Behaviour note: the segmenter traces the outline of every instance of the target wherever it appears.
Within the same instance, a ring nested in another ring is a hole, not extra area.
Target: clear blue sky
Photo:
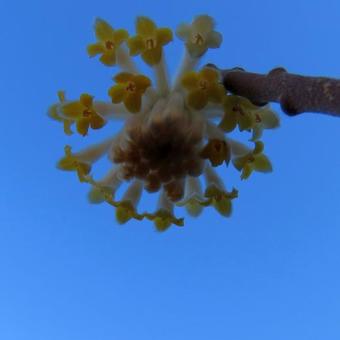
[[[0,340],[182,340],[186,339],[285,340],[340,340],[340,151],[340,119],[310,114],[294,118],[285,117],[279,110],[282,120],[281,129],[265,134],[266,151],[271,158],[275,171],[269,175],[255,175],[245,183],[238,181],[234,184],[240,191],[240,197],[235,201],[233,217],[225,220],[208,208],[198,220],[187,217],[185,228],[173,228],[162,234],[155,232],[151,224],[131,222],[124,226],[117,226],[110,206],[90,206],[86,199],[87,187],[78,183],[73,175],[55,170],[55,163],[69,139],[62,134],[60,126],[46,117],[46,108],[55,100],[56,90],[66,89],[72,97],[86,90],[103,97],[110,82],[109,71],[97,62],[86,57],[85,45],[93,40],[92,25],[95,17],[101,16],[117,27],[125,27],[131,31],[136,15],[149,15],[159,24],[175,28],[178,22],[191,20],[194,15],[205,13],[214,16],[225,39],[221,49],[210,53],[205,59],[222,67],[240,66],[255,72],[265,72],[278,65],[296,73],[340,77],[340,1],[320,0],[167,1],[132,0],[32,1],[5,0],[0,3],[0,53],[1,140],[0,247]],[[178,43],[168,57],[170,68],[174,68],[182,51]],[[71,137],[71,144],[78,146],[79,137]]]

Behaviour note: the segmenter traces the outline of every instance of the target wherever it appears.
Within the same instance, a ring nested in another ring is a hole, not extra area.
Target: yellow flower
[[[203,203],[202,204],[206,206],[212,205],[220,214],[227,217],[231,215],[232,209],[232,202],[231,202],[233,199],[238,197],[238,191],[234,188],[230,193],[225,190],[221,188],[219,188],[215,185],[211,185],[209,186],[208,186],[205,192],[205,196],[208,200],[207,202]]]
[[[49,109],[48,113],[49,117],[59,122],[63,122],[64,132],[67,135],[72,135],[73,131],[72,133],[71,127],[73,123],[73,121],[69,119],[65,119],[65,118],[59,115],[58,110],[61,104],[65,102],[65,93],[62,91],[58,91],[57,95],[60,103],[52,105]]]
[[[255,141],[262,137],[263,130],[266,129],[273,129],[279,127],[280,123],[279,117],[278,116],[275,112],[271,110],[269,106],[265,105],[267,106],[261,108],[256,111],[253,112],[253,116],[254,120],[252,130],[252,136],[251,141]]]
[[[71,148],[68,144],[64,148],[65,156],[57,163],[57,167],[62,170],[69,171],[76,171],[79,179],[82,182],[86,182],[86,175],[90,174],[91,169],[91,165],[88,163],[80,161],[76,156],[72,154]]]
[[[230,149],[228,145],[224,140],[214,139],[210,139],[207,144],[202,150],[200,154],[200,156],[204,159],[209,159],[211,163],[214,167],[221,165],[224,161],[227,165],[228,164],[230,160]]]
[[[127,43],[130,50],[130,55],[135,56],[141,54],[142,59],[149,65],[155,65],[159,63],[162,57],[162,47],[168,43],[173,40],[173,36],[172,31],[168,28],[158,28],[152,20],[146,17],[138,17],[136,21],[136,36],[129,38]]]
[[[88,133],[89,126],[93,129],[100,129],[105,125],[106,121],[94,110],[93,105],[93,97],[88,94],[81,94],[79,101],[75,101],[67,103],[61,107],[62,113],[68,118],[72,120],[76,121],[76,125],[78,133],[84,136]]]
[[[219,125],[224,131],[229,132],[233,131],[238,125],[240,131],[249,130],[253,127],[254,121],[252,113],[253,111],[258,110],[258,107],[253,104],[246,98],[234,95],[229,95],[225,97],[223,102],[224,114],[223,118]]]
[[[202,15],[195,18],[191,25],[187,24],[180,24],[176,30],[176,34],[180,39],[184,41],[187,49],[190,55],[194,58],[198,58],[204,54],[208,48],[217,48],[221,45],[222,39],[222,35],[218,32],[214,31],[215,24],[213,20],[210,16],[206,15]]]
[[[127,31],[123,29],[114,30],[108,23],[101,19],[97,19],[95,23],[95,34],[97,39],[96,43],[88,45],[87,50],[90,57],[97,56],[95,55],[101,54],[100,61],[107,66],[111,66],[116,64],[116,55],[117,49],[123,42],[127,40],[129,35]]]
[[[127,110],[132,113],[136,113],[140,111],[141,107],[142,100],[142,96],[145,92],[147,88],[151,86],[151,82],[149,78],[143,75],[135,75],[126,72],[122,72],[115,76],[114,80],[118,83],[109,89],[109,95],[111,98],[113,103],[119,103],[123,102]]]
[[[222,84],[219,83],[219,72],[211,68],[204,68],[198,72],[192,71],[185,73],[181,81],[182,85],[188,92],[187,99],[188,105],[197,110],[203,109],[209,102],[217,103],[221,103],[223,98],[225,94],[225,90]]]
[[[264,144],[258,140],[255,144],[254,150],[250,152],[243,156],[233,159],[233,164],[237,170],[242,171],[241,175],[241,179],[247,179],[251,174],[254,171],[265,173],[272,171],[272,166],[267,156],[262,153],[264,148]]]

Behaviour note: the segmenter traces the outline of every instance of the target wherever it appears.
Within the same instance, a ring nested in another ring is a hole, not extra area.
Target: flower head
[[[162,47],[168,43],[173,40],[173,36],[172,31],[168,28],[158,28],[152,20],[146,17],[138,17],[136,21],[136,35],[129,38],[128,42],[128,46],[130,50],[130,55],[135,56],[140,54],[143,59],[147,64],[152,65],[158,64],[161,60],[162,56]]]
[[[128,111],[132,113],[136,113],[140,111],[141,107],[142,100],[142,96],[145,92],[147,88],[151,86],[151,82],[149,78],[145,76],[141,75],[136,75],[126,72],[122,72],[115,76],[114,79],[117,84],[111,87],[108,93],[111,98],[113,103],[119,103],[123,102]]]
[[[123,42],[127,40],[129,35],[127,31],[123,29],[114,30],[107,22],[101,19],[97,19],[95,23],[95,34],[98,42],[88,45],[87,50],[90,57],[91,57],[101,54],[100,61],[107,66],[112,66],[116,64],[116,56],[117,50]]]
[[[214,31],[215,25],[213,18],[207,15],[202,15],[195,18],[191,25],[189,24],[182,24],[178,26],[176,30],[176,34],[180,39],[184,41],[187,49],[192,58],[198,58],[204,54],[209,48],[217,48],[221,45],[222,41],[222,35],[218,32]]]
[[[182,77],[182,85],[188,92],[187,99],[188,105],[197,110],[203,109],[209,102],[216,103],[221,103],[225,94],[225,90],[223,86],[219,83],[219,74],[217,70],[210,68],[203,68],[201,71],[197,72],[194,71],[188,72]]]
[[[87,48],[91,56],[101,54],[100,60],[107,65],[117,65],[121,70],[114,76],[115,84],[108,89],[109,100],[96,100],[89,94],[82,94],[78,100],[66,100],[63,93],[59,93],[60,102],[50,106],[49,117],[63,123],[65,134],[71,134],[70,126],[74,123],[80,135],[86,135],[90,127],[96,131],[110,121],[119,119],[124,121],[119,131],[109,138],[74,153],[69,145],[65,146],[65,155],[58,163],[59,169],[78,173],[79,180],[92,186],[87,197],[91,203],[107,203],[115,209],[117,222],[122,225],[132,219],[153,221],[157,231],[165,231],[172,225],[183,226],[184,219],[177,216],[176,209],[183,206],[191,216],[199,216],[205,208],[210,206],[223,216],[227,217],[231,214],[233,201],[238,195],[237,189],[227,189],[223,181],[232,170],[231,163],[241,174],[241,178],[248,178],[253,171],[271,172],[270,160],[263,153],[263,143],[258,141],[264,129],[278,127],[278,118],[268,106],[258,107],[242,97],[227,94],[221,83],[219,70],[207,67],[197,71],[198,59],[207,49],[219,47],[222,39],[220,34],[214,31],[214,22],[210,16],[198,16],[191,25],[181,25],[176,33],[185,43],[185,57],[173,82],[169,81],[162,47],[172,40],[171,30],[167,28],[158,28],[151,19],[144,17],[137,18],[136,25],[137,34],[129,39],[126,30],[115,30],[105,21],[98,19],[95,25],[95,31],[98,41]],[[240,131],[253,131],[252,140],[256,142],[253,150],[229,135],[238,126]],[[148,66],[152,66],[155,76],[153,80],[139,72],[131,57],[139,54]],[[92,171],[93,165],[103,157],[107,157],[112,164],[105,176],[98,179]],[[158,194],[158,203],[155,209],[147,207],[145,211],[141,202],[144,191]],[[220,176],[215,168],[223,164],[223,172]],[[124,47],[127,42],[130,56]]]

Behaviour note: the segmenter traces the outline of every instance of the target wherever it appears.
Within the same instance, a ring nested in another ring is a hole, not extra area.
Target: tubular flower
[[[255,106],[244,98],[225,93],[217,70],[207,67],[197,71],[198,57],[209,47],[217,47],[222,39],[215,33],[213,20],[207,16],[200,16],[195,19],[185,45],[186,52],[184,60],[172,82],[168,78],[162,47],[173,39],[170,29],[158,28],[150,19],[143,17],[137,18],[136,24],[137,36],[126,40],[127,34],[122,30],[120,43],[113,39],[115,31],[106,23],[98,18],[95,27],[98,43],[88,48],[92,55],[101,53],[103,58],[110,46],[116,51],[103,61],[115,61],[121,68],[114,77],[116,84],[108,89],[109,100],[98,101],[88,94],[82,94],[79,100],[66,100],[63,92],[59,93],[60,102],[51,106],[48,113],[51,118],[63,123],[65,134],[71,134],[70,126],[75,123],[78,133],[86,136],[89,128],[98,129],[110,121],[119,119],[124,121],[119,131],[110,138],[73,153],[70,146],[65,146],[65,156],[57,163],[58,169],[76,172],[80,181],[92,186],[87,197],[91,203],[107,203],[115,209],[117,222],[122,224],[132,219],[153,221],[157,231],[166,231],[171,225],[182,226],[185,220],[177,215],[176,210],[183,206],[191,216],[198,216],[206,207],[211,206],[225,218],[231,215],[233,200],[239,195],[236,189],[228,190],[214,168],[223,164],[223,172],[232,171],[232,164],[241,174],[242,179],[249,177],[252,171],[271,172],[270,160],[263,154],[263,143],[257,140],[265,129],[279,126],[279,119],[268,106],[262,107]],[[242,130],[253,131],[254,150],[242,143],[229,136],[237,125]],[[153,80],[139,73],[131,57],[139,54],[148,65],[153,65],[155,76]],[[97,179],[92,170],[99,159],[106,156],[112,165],[104,177]],[[143,210],[143,195],[144,191],[158,194],[158,206],[154,209]],[[125,192],[121,187],[125,182],[129,183]],[[130,50],[130,56],[126,51],[126,44]],[[116,199],[122,189],[121,199]],[[193,41],[194,32],[199,33]],[[114,42],[114,47],[106,42]],[[206,180],[201,185],[201,177]]]
[[[95,34],[97,39],[96,43],[88,45],[87,50],[90,57],[93,57],[101,53],[100,61],[104,64],[108,66],[112,66],[116,64],[116,56],[117,50],[123,42],[127,40],[129,35],[127,31],[123,29],[114,30],[108,23],[101,19],[97,19],[95,23]]]
[[[266,155],[262,154],[264,146],[262,142],[258,141],[255,144],[254,150],[250,152],[243,156],[235,158],[232,162],[237,170],[242,171],[241,175],[241,179],[246,179],[250,176],[253,171],[264,172],[264,173],[272,171],[272,167],[270,162]]]
[[[177,27],[176,32],[177,37],[184,41],[187,49],[192,58],[198,58],[202,56],[209,48],[217,48],[221,45],[222,41],[222,35],[218,32],[214,31],[215,25],[213,18],[207,15],[202,15],[195,18],[191,25],[189,24],[182,24]]]
[[[71,120],[76,121],[76,126],[78,133],[84,136],[87,135],[89,127],[93,129],[99,129],[103,127],[106,123],[104,119],[96,112],[93,106],[93,97],[86,93],[81,95],[79,101],[68,102],[61,106],[61,112],[66,118]]]
[[[130,55],[135,56],[140,54],[142,58],[147,64],[152,66],[157,64],[161,61],[162,55],[162,47],[167,44],[173,40],[173,36],[172,31],[168,28],[158,28],[152,20],[146,17],[138,17],[136,21],[136,35],[128,39],[128,46],[130,50]]]
[[[123,102],[127,110],[131,113],[136,113],[140,111],[142,102],[142,96],[145,92],[147,88],[151,86],[151,82],[149,78],[145,76],[141,75],[135,75],[126,72],[122,72],[115,76],[114,79],[118,84],[113,86],[109,89],[109,95],[111,98],[113,103],[119,103]]]
[[[193,71],[185,73],[182,79],[182,86],[188,91],[187,102],[188,100],[188,105],[197,110],[203,109],[209,102],[216,103],[221,103],[222,100],[225,94],[225,90],[223,86],[219,83],[219,72],[211,68],[205,68],[198,72]]]

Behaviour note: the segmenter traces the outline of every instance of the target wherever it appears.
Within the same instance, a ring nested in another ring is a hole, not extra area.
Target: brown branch
[[[255,104],[259,105],[263,105],[268,102],[275,102],[280,103],[283,111],[288,115],[293,116],[305,112],[311,112],[327,114],[340,117],[340,80],[323,77],[311,77],[298,75],[289,73],[283,68],[276,68],[272,70],[266,75],[247,72],[240,68],[220,70],[225,88],[230,92],[234,94],[246,97]],[[209,63],[208,67],[217,67]]]

